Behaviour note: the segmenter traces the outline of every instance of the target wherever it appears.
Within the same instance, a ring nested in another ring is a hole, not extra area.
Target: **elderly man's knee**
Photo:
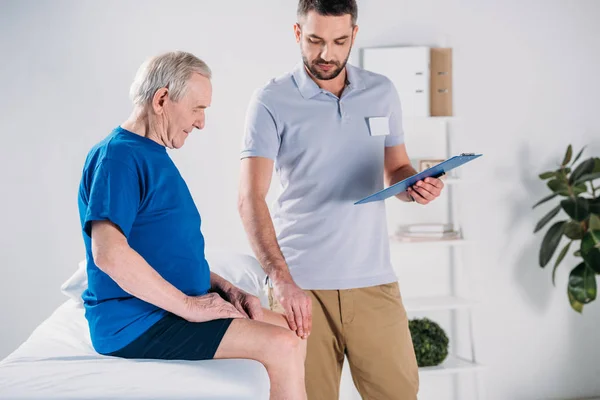
[[[290,357],[297,361],[300,361],[304,358],[305,346],[303,346],[302,340],[292,331],[281,329],[277,329],[270,339],[271,344],[266,352],[267,354],[267,362],[272,365],[276,365],[282,363],[290,363]]]

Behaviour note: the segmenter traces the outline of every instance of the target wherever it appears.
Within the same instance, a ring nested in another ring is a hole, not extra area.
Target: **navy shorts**
[[[123,348],[107,355],[123,358],[134,359],[188,360],[204,360],[213,358],[225,333],[229,327],[233,319],[219,319],[206,322],[196,323],[191,322],[171,313],[167,313],[164,317],[151,327],[139,337]]]

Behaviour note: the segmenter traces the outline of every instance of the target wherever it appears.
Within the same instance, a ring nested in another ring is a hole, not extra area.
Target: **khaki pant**
[[[343,290],[308,290],[313,306],[313,320],[312,331],[308,341],[306,367],[306,385],[309,400],[337,400],[339,396],[339,389],[344,356],[348,357],[353,381],[363,399],[376,400],[416,400],[419,384],[418,369],[405,311],[397,282],[372,287]],[[269,289],[269,298],[272,310],[278,312],[284,311]]]

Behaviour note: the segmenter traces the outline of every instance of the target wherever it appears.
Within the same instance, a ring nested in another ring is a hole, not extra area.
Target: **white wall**
[[[208,245],[249,250],[236,209],[239,147],[246,105],[252,91],[272,77],[291,69],[299,58],[292,34],[296,2],[291,0],[78,2],[0,1],[0,75],[2,94],[0,98],[0,167],[2,226],[0,237],[0,358],[10,353],[64,298],[57,289],[72,272],[83,253],[75,197],[86,150],[127,117],[130,109],[126,91],[137,67],[148,56],[171,49],[186,49],[204,58],[214,70],[214,95],[205,130],[192,135],[184,149],[172,153],[190,187],[202,215]],[[558,162],[567,144],[589,145],[587,154],[600,154],[600,126],[597,119],[600,54],[600,2],[592,0],[482,1],[437,1],[361,0],[359,21],[360,29],[357,46],[394,45],[446,45],[454,48],[455,114],[461,117],[459,147],[485,153],[478,170],[468,170],[477,183],[465,190],[462,205],[467,235],[480,240],[468,256],[468,264],[481,306],[475,314],[478,355],[488,367],[483,385],[489,399],[558,399],[600,395],[600,345],[600,304],[590,305],[581,316],[569,310],[565,288],[569,268],[564,267],[558,272],[557,288],[551,287],[550,271],[537,268],[537,252],[541,239],[530,232],[544,210],[531,211],[531,205],[547,192],[535,175]]]

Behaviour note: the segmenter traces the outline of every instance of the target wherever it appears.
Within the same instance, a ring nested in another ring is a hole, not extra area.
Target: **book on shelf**
[[[453,231],[453,228],[451,224],[433,223],[418,223],[416,224],[402,225],[398,227],[397,233],[445,233]]]
[[[402,241],[419,241],[452,240],[462,239],[459,231],[453,229],[452,224],[413,224],[411,225],[404,225],[399,227],[393,237],[395,240]]]

